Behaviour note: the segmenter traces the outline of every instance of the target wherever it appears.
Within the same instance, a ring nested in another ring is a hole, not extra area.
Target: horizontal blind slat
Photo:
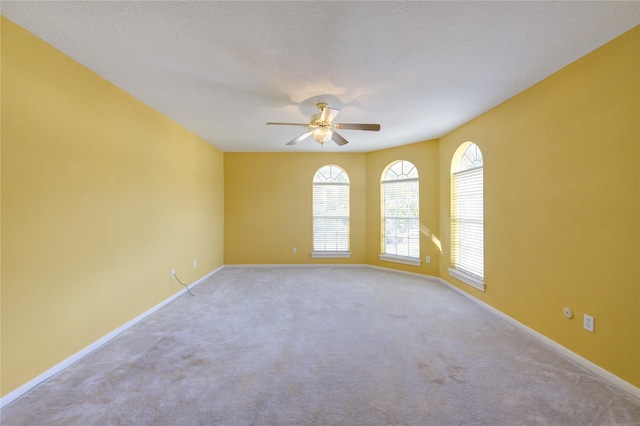
[[[473,168],[452,174],[452,260],[453,266],[480,278],[484,277],[484,248],[483,203],[483,167]]]
[[[419,207],[419,188],[418,173],[413,164],[405,161],[400,161],[390,167],[381,183],[383,203],[382,213],[383,219],[383,253],[388,254],[418,258],[420,257]]]
[[[331,182],[314,182],[313,187],[313,247],[314,251],[349,251],[349,188],[348,177],[344,171],[342,171],[341,182],[329,181]],[[331,166],[333,169],[338,168],[335,166]],[[333,170],[334,174],[337,172]]]

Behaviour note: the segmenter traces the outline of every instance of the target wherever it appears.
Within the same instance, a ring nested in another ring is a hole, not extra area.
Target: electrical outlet
[[[594,319],[593,317],[586,314],[584,314],[584,329],[593,333],[594,331]]]
[[[294,247],[292,250],[292,253],[295,254],[297,253],[297,248]]]
[[[193,268],[196,269],[197,267],[197,263],[195,259],[193,261]]]
[[[430,256],[426,256],[425,259],[425,261],[428,265],[431,261],[431,260]]]
[[[171,272],[171,278],[174,278],[175,276],[175,269],[172,269]]]

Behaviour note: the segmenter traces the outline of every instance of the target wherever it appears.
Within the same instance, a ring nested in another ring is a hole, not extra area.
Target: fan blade
[[[379,131],[380,129],[380,124],[370,124],[348,123],[340,123],[335,125],[335,128],[339,129],[358,130]]]
[[[321,111],[320,120],[324,122],[330,123],[334,121],[335,117],[337,116],[340,111],[336,109],[325,106]]]
[[[266,125],[282,125],[297,126],[301,126],[305,127],[309,125],[309,124],[294,123],[276,122],[267,122]]]
[[[296,138],[291,141],[286,144],[288,145],[294,145],[303,140],[312,134],[312,133],[313,132],[309,131],[305,133]]]
[[[349,142],[336,132],[334,131],[332,136],[332,140],[338,145],[340,146],[344,145],[348,143]]]

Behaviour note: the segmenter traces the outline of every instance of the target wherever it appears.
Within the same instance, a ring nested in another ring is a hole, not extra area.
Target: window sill
[[[392,262],[414,266],[421,266],[421,260],[417,258],[408,257],[404,256],[401,256],[386,254],[379,255],[379,259],[382,261]]]
[[[448,268],[449,275],[462,281],[482,291],[486,291],[485,290],[484,280],[475,276],[469,274],[465,272],[455,268]]]
[[[352,257],[350,252],[336,251],[314,251],[310,254],[312,258],[348,258]]]

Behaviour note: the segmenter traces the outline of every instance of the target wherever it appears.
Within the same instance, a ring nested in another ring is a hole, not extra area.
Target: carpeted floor
[[[1,425],[391,425],[640,425],[640,401],[621,391],[443,285],[428,279],[367,268],[241,268],[225,268],[192,290],[195,296],[185,295],[1,410]]]

